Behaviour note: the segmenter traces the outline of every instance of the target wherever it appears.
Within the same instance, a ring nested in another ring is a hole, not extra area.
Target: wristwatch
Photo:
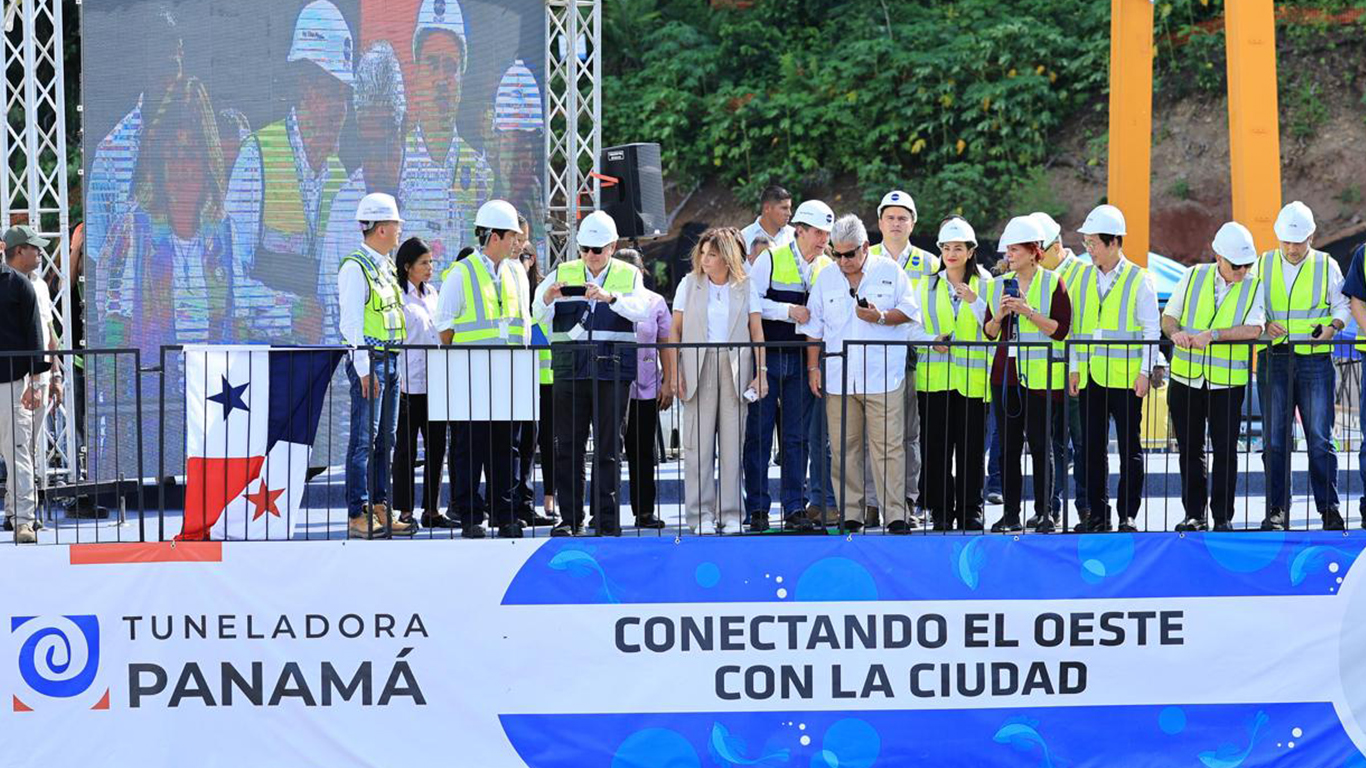
[[[886,326],[886,312],[883,311],[879,313],[879,315],[877,322],[879,325]]]
[[[1216,342],[1220,340],[1220,329],[1212,329],[1211,332],[1211,340]]]

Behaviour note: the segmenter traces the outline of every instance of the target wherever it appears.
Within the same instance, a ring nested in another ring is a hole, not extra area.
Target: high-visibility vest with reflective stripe
[[[262,163],[262,209],[260,250],[271,253],[297,255],[315,258],[315,243],[326,229],[333,200],[348,178],[343,165],[335,153],[326,158],[327,170],[315,222],[310,225],[302,195],[293,151],[289,139],[285,120],[263,126],[255,135]]]
[[[1021,346],[1016,349],[1017,374],[1023,387],[1035,390],[1063,389],[1067,382],[1064,343],[1054,340],[1040,330],[1033,322],[1023,315],[1016,315],[1016,332],[1014,342],[1037,345],[1046,343],[1051,346]],[[1038,267],[1024,298],[1028,305],[1045,317],[1051,316],[1052,300],[1060,279],[1056,272]],[[1001,318],[1000,305],[1004,295],[1004,280],[1015,277],[1015,272],[1007,272],[991,282],[988,288],[989,303],[994,317]],[[1050,367],[1050,347],[1053,362]]]
[[[551,327],[546,321],[536,324],[533,334],[533,344],[544,342],[547,346],[537,351],[537,366],[539,374],[539,383],[544,386],[553,384],[552,354],[548,345],[551,337]],[[544,339],[536,338],[536,329]]]
[[[496,286],[483,260],[475,254],[457,263],[452,267],[464,270],[463,288],[464,292],[462,313],[452,321],[452,344],[474,345],[504,343],[525,347],[530,341],[530,332],[521,298],[528,291],[524,273],[505,260],[498,265],[500,279]],[[506,338],[502,333],[506,327]]]
[[[939,272],[940,268],[940,262],[939,258],[916,246],[911,245],[907,261],[903,268],[910,278],[914,281]],[[871,251],[872,255],[885,255],[894,260],[898,258],[899,254],[886,253],[882,243],[872,246]]]
[[[770,249],[767,253],[771,261],[772,267],[769,285],[764,297],[771,301],[805,306],[810,285],[803,281],[797,260],[801,258],[795,242],[776,249]],[[797,339],[796,324],[784,321],[763,320],[764,337],[767,341],[776,342],[793,341]]]
[[[1244,323],[1259,285],[1257,279],[1251,276],[1231,285],[1223,300],[1216,303],[1215,294],[1217,265],[1208,264],[1192,268],[1186,292],[1180,322],[1183,329],[1195,333],[1217,329],[1222,330],[1240,326]],[[1209,383],[1221,386],[1240,386],[1248,384],[1251,354],[1251,346],[1242,344],[1221,344],[1216,342],[1203,349],[1187,349],[1175,346],[1171,363],[1171,374],[1187,379],[1194,379],[1204,376]]]
[[[551,339],[554,376],[567,380],[600,379],[634,381],[637,369],[637,352],[635,347],[622,344],[637,342],[635,323],[615,313],[607,302],[598,302],[592,311],[587,299],[566,301],[562,298],[554,304]],[[639,272],[632,264],[616,259],[610,259],[602,290],[621,295],[633,292],[639,278]],[[560,264],[556,269],[557,281],[569,286],[583,286],[588,283],[585,263],[580,259]],[[591,344],[596,344],[595,349],[556,349],[556,346]],[[576,341],[569,336],[572,330],[581,323],[586,333]]]
[[[386,261],[382,264],[376,263],[369,254],[361,248],[342,259],[341,266],[352,261],[359,265],[367,283],[369,296],[364,308],[363,323],[363,334],[367,344],[377,346],[404,340],[406,336],[406,321],[402,306],[402,292],[393,269]]]
[[[1078,279],[1077,303],[1073,316],[1081,322],[1073,327],[1075,338],[1089,342],[1074,348],[1073,356],[1079,363],[1080,379],[1079,386],[1084,388],[1090,380],[1103,387],[1126,389],[1132,387],[1141,371],[1144,348],[1142,344],[1142,330],[1137,318],[1137,296],[1142,282],[1147,279],[1145,270],[1127,261],[1122,264],[1110,291],[1102,298],[1099,289],[1099,267],[1087,265]]]
[[[1053,271],[1063,282],[1069,292],[1069,297],[1074,298],[1071,294],[1075,294],[1079,279],[1087,264],[1074,255],[1072,255],[1059,263],[1057,269]]]
[[[823,270],[827,267],[834,264],[834,260],[826,254],[822,253],[813,260],[811,266],[811,277],[810,279],[813,286],[816,279]]]
[[[1329,254],[1312,249],[1301,265],[1292,289],[1288,295],[1284,289],[1281,251],[1278,249],[1261,255],[1258,274],[1263,292],[1267,322],[1277,322],[1286,328],[1288,335],[1272,341],[1270,346],[1302,341],[1312,340],[1314,326],[1328,326],[1333,320],[1329,292]],[[1311,345],[1297,344],[1292,349],[1297,354],[1328,354],[1334,346],[1328,343]]]
[[[919,347],[916,371],[916,390],[926,392],[956,391],[967,397],[990,401],[989,373],[990,363],[990,348],[983,346],[951,346],[946,353],[937,352],[931,347]],[[919,294],[925,331],[936,337],[951,333],[953,342],[982,342],[985,338],[981,324],[966,301],[960,301],[955,314],[951,282],[941,273],[916,282],[915,287]],[[983,282],[977,275],[971,275],[967,283],[976,294],[985,289]]]

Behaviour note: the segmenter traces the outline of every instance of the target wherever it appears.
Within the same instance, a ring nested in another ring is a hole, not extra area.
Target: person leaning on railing
[[[693,270],[680,283],[674,299],[670,343],[717,345],[666,350],[665,397],[677,396],[683,404],[684,493],[688,526],[696,533],[709,521],[718,533],[741,533],[743,435],[747,407],[767,394],[766,353],[762,346],[753,350],[741,345],[764,342],[759,296],[747,274],[737,230],[713,228],[704,233],[692,251]],[[719,442],[720,475],[715,469]],[[719,506],[716,486],[720,487]]]
[[[836,220],[830,236],[835,265],[819,272],[807,303],[811,318],[797,329],[812,339],[824,341],[827,351],[842,353],[842,357],[827,357],[828,381],[823,382],[819,346],[807,347],[806,358],[812,396],[823,399],[832,443],[840,445],[831,464],[835,486],[842,488],[841,528],[849,533],[863,530],[866,515],[864,451],[865,437],[872,456],[870,470],[883,507],[881,511],[887,534],[905,534],[913,527],[906,505],[903,430],[903,413],[907,324],[915,314],[912,281],[893,259],[869,253],[867,230],[856,215],[848,214]]]
[[[1034,509],[1039,532],[1054,532],[1061,507],[1050,487],[1056,478],[1050,464],[1054,456],[1052,435],[1065,431],[1065,351],[1062,344],[1071,329],[1071,305],[1066,285],[1057,274],[1040,266],[1046,234],[1032,216],[1016,217],[1008,223],[998,244],[1011,269],[993,282],[989,292],[992,318],[985,326],[987,336],[1013,344],[997,348],[993,364],[992,389],[1002,397],[997,429],[1002,436],[1004,515],[992,528],[992,532],[1018,532],[1024,529],[1020,517],[1023,494],[1021,452],[1027,439],[1032,461]]]
[[[1176,344],[1171,363],[1172,384],[1168,399],[1180,454],[1181,490],[1186,519],[1176,527],[1180,531],[1206,530],[1206,503],[1212,512],[1214,531],[1231,531],[1237,482],[1237,451],[1243,401],[1251,365],[1251,345],[1244,343],[1259,338],[1265,315],[1259,280],[1250,274],[1258,256],[1250,231],[1242,225],[1232,221],[1223,225],[1212,241],[1217,263],[1198,265],[1187,271],[1175,287],[1161,318],[1163,332]],[[1209,485],[1205,458],[1206,424],[1213,449],[1213,485]]]
[[[1264,531],[1289,528],[1289,455],[1293,446],[1292,425],[1295,410],[1305,433],[1309,463],[1309,477],[1315,506],[1327,530],[1342,530],[1345,524],[1339,510],[1337,455],[1333,443],[1335,372],[1332,356],[1332,338],[1344,328],[1350,315],[1349,299],[1342,294],[1343,276],[1335,258],[1312,247],[1316,226],[1311,209],[1299,200],[1284,206],[1273,227],[1281,247],[1261,255],[1257,273],[1263,293],[1266,316],[1265,334],[1272,342],[1258,353],[1257,371],[1265,437],[1264,462],[1267,492],[1267,511],[1261,527]]]
[[[984,343],[984,324],[991,318],[986,296],[991,276],[979,266],[976,256],[977,238],[968,221],[956,216],[942,221],[937,240],[941,252],[938,270],[914,284],[909,340],[913,342],[938,342],[932,347],[921,346],[914,372],[920,418],[922,503],[935,531],[984,529],[982,487],[985,474],[984,462],[987,406],[991,397],[988,381],[988,349],[984,346],[944,346],[944,342]]]

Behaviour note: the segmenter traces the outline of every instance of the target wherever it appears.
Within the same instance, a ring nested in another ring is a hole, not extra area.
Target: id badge
[[[571,341],[577,341],[583,338],[586,334],[586,329],[580,324],[578,324],[569,331],[567,335]]]

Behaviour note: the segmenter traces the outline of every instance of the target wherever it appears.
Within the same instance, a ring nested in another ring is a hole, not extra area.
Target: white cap
[[[1235,265],[1250,265],[1258,259],[1258,254],[1252,234],[1245,226],[1236,222],[1229,222],[1222,225],[1215,236],[1212,245],[1214,252]]]
[[[900,207],[908,209],[914,219],[919,216],[913,199],[908,193],[898,190],[894,190],[883,196],[878,208],[878,216],[880,217],[884,209],[888,207]]]
[[[586,216],[579,224],[577,235],[577,245],[581,248],[601,248],[617,241],[619,237],[616,223],[610,215],[603,211],[594,211]]]
[[[950,242],[965,242],[970,243],[975,247],[977,243],[975,231],[967,221],[961,218],[954,217],[947,220],[940,227],[936,244],[940,246]]]
[[[498,131],[534,131],[543,129],[544,125],[542,95],[533,74],[521,59],[517,59],[505,72],[499,84],[494,96],[494,129]]]
[[[399,214],[397,203],[392,195],[385,193],[369,193],[361,200],[356,211],[356,222],[381,222],[396,221],[400,223],[404,221]]]
[[[1316,232],[1316,225],[1312,211],[1307,205],[1300,201],[1294,201],[1284,207],[1278,216],[1273,229],[1279,241],[1290,243],[1301,243],[1306,241]]]
[[[1127,234],[1125,220],[1121,211],[1113,205],[1103,204],[1093,209],[1088,215],[1078,231],[1083,234],[1102,234],[1123,236]]]
[[[458,0],[424,0],[419,10],[413,36],[413,56],[417,58],[418,42],[425,32],[442,31],[453,34],[460,40],[461,56],[461,73],[465,73],[469,55],[465,24],[461,7]]]
[[[820,200],[806,200],[799,205],[791,220],[793,224],[807,224],[828,233],[832,230],[835,217],[832,209]]]
[[[1006,225],[998,242],[998,252],[1005,252],[1009,245],[1028,243],[1042,243],[1045,236],[1035,219],[1031,216],[1019,216],[1011,219]]]
[[[292,42],[287,61],[312,61],[345,84],[351,85],[353,81],[353,42],[350,29],[345,19],[337,7],[327,0],[314,0],[301,10],[296,21]]]
[[[1052,246],[1059,239],[1062,230],[1060,225],[1053,218],[1053,217],[1045,212],[1033,212],[1031,216],[1039,228],[1043,235],[1043,246],[1045,249]]]
[[[504,200],[494,199],[485,203],[478,209],[475,219],[475,226],[495,230],[508,230],[519,231],[518,213],[512,204]]]

